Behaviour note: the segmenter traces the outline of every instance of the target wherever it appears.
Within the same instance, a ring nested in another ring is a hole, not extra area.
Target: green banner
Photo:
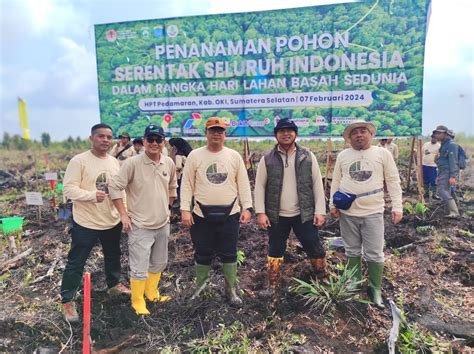
[[[133,136],[141,136],[149,123],[161,125],[170,136],[203,136],[205,120],[212,116],[224,117],[229,127],[227,135],[238,137],[272,136],[275,124],[281,118],[292,118],[299,127],[299,136],[341,136],[345,126],[357,118],[371,121],[378,127],[378,136],[413,136],[421,134],[424,48],[430,0],[381,0],[261,12],[186,17],[95,25],[95,32],[101,121],[110,125],[118,132],[127,131]]]

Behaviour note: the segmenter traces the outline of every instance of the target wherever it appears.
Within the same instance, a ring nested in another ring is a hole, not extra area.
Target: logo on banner
[[[184,123],[183,128],[186,129],[191,129],[193,126],[193,120],[195,119],[189,119]]]
[[[328,125],[328,123],[325,117],[324,117],[320,115],[321,116],[316,116],[315,119],[315,125],[318,126],[323,126]]]
[[[166,30],[167,36],[171,38],[173,38],[177,36],[178,34],[178,26],[173,24],[169,26],[168,26]]]
[[[153,34],[155,38],[159,38],[163,36],[163,27],[161,26],[157,27],[154,27],[153,30]]]
[[[106,37],[107,41],[112,42],[114,42],[117,38],[117,32],[113,29],[111,29],[106,32]]]
[[[170,123],[172,120],[172,115],[170,114],[165,114],[163,118],[163,119],[166,123]]]

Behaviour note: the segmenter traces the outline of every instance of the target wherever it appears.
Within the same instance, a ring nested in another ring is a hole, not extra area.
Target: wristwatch
[[[251,215],[254,211],[254,210],[252,207],[245,209],[251,213]]]

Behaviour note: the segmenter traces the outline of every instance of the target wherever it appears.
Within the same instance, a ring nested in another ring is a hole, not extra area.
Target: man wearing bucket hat
[[[73,221],[71,246],[63,276],[61,287],[61,295],[65,319],[72,323],[80,320],[73,300],[80,285],[85,264],[94,246],[100,241],[104,256],[104,266],[109,295],[123,294],[130,294],[130,290],[120,283],[121,266],[120,261],[121,256],[120,241],[122,226],[119,215],[108,195],[108,183],[111,177],[119,171],[120,166],[118,161],[108,154],[112,139],[112,128],[105,124],[96,124],[91,129],[90,139],[92,146],[91,150],[74,156],[69,163],[65,173],[63,187],[64,195],[73,202]]]
[[[242,302],[237,290],[237,244],[239,233],[239,223],[246,224],[251,220],[252,202],[250,184],[243,160],[239,153],[224,146],[226,134],[226,123],[221,117],[212,117],[207,120],[205,134],[208,145],[194,150],[189,154],[184,168],[181,187],[181,202],[180,206],[182,223],[190,228],[191,238],[194,246],[196,273],[196,290],[190,300],[197,299],[206,286],[212,261],[217,256],[223,264],[222,269],[225,281],[225,293],[228,300],[232,305],[240,306]],[[195,201],[194,207],[192,203],[193,197]]]
[[[165,134],[163,128],[155,125],[150,125],[145,129],[144,136],[145,153],[126,160],[122,165],[119,172],[112,179],[109,186],[110,195],[113,202],[120,214],[124,230],[128,235],[131,296],[131,304],[137,315],[149,315],[145,298],[152,302],[164,302],[170,300],[169,296],[161,296],[158,287],[162,273],[168,262],[168,239],[170,232],[170,207],[175,200],[177,187],[175,165],[171,158],[161,153],[165,143]],[[126,191],[127,201],[127,208],[125,208],[122,191]]]
[[[268,230],[269,238],[269,248],[267,260],[267,267],[269,283],[268,293],[274,300],[279,283],[281,268],[289,234],[292,229],[300,242],[312,265],[316,276],[323,280],[327,280],[328,275],[325,251],[320,241],[317,228],[324,224],[326,211],[325,198],[321,174],[317,160],[313,153],[295,142],[298,132],[298,126],[291,120],[286,118],[279,120],[274,129],[274,133],[277,143],[273,149],[262,157],[258,166],[255,185],[255,202],[259,228]]]
[[[355,121],[345,128],[343,135],[345,140],[350,143],[351,147],[339,153],[336,160],[331,188],[330,210],[333,217],[339,217],[341,234],[348,259],[348,269],[354,270],[354,280],[357,285],[361,280],[362,255],[367,262],[369,282],[368,287],[368,293],[371,300],[377,307],[384,307],[381,295],[381,285],[383,277],[384,257],[383,249],[384,243],[384,183],[385,181],[392,203],[391,219],[394,224],[398,223],[402,217],[402,195],[399,174],[391,153],[385,149],[370,145],[377,129],[371,122]]]
[[[441,144],[439,151],[439,157],[436,162],[439,171],[437,182],[438,194],[448,209],[448,213],[447,217],[458,217],[459,213],[458,208],[451,192],[452,187],[456,186],[459,173],[460,170],[458,162],[459,145],[452,140],[454,133],[445,126],[440,124],[433,132],[434,136]]]

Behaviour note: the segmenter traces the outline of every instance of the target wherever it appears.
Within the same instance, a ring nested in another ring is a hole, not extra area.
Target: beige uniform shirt
[[[118,159],[120,162],[135,155],[135,151],[132,145],[130,144],[131,145],[128,149],[121,153]],[[114,157],[116,157],[120,151],[122,151],[124,147],[119,145],[120,144],[116,144],[110,151],[110,155]]]
[[[432,144],[430,140],[424,144],[422,148],[423,155],[422,158],[422,165],[433,167],[437,167],[435,160],[438,157],[441,144],[438,142],[434,144]]]
[[[399,175],[396,165],[392,156],[388,150],[376,146],[372,146],[366,150],[356,150],[352,148],[346,149],[339,153],[336,160],[331,187],[331,191],[330,208],[334,208],[332,197],[337,190],[354,194],[359,194],[373,191],[379,189],[383,189],[385,180],[392,203],[392,211],[402,212],[402,193]],[[378,193],[358,198],[353,202],[351,208],[347,210],[340,210],[341,213],[352,216],[365,216],[377,213],[383,213],[385,204],[383,190]]]
[[[112,179],[109,185],[110,195],[112,200],[118,199],[122,198],[121,191],[125,190],[127,197],[127,207],[128,213],[133,223],[140,228],[147,229],[156,229],[160,228],[169,222],[169,198],[177,196],[177,186],[174,162],[169,157],[162,155],[158,163],[151,160],[145,152],[144,154],[133,157],[124,161],[118,173]]]
[[[120,222],[120,217],[109,196],[101,203],[97,202],[96,195],[97,190],[107,191],[107,186],[111,177],[119,171],[120,166],[117,159],[109,155],[102,159],[94,155],[90,150],[75,156],[70,160],[65,173],[63,187],[63,192],[65,196],[73,201],[73,218],[76,223],[84,227],[96,230],[104,230],[112,228]]]
[[[180,179],[182,175],[184,167],[186,160],[186,156],[182,155],[176,155],[175,158],[176,169],[177,179]]]
[[[392,143],[383,145],[379,143],[377,146],[385,149],[389,151],[392,155],[395,161],[397,161],[399,154],[398,146],[396,144]]]
[[[279,215],[285,217],[292,217],[300,214],[299,198],[297,192],[297,183],[295,165],[296,149],[288,157],[288,167],[284,167],[283,182],[280,198],[280,208]],[[311,153],[312,167],[313,190],[315,205],[315,214],[326,215],[325,197],[321,174],[318,162],[313,153]],[[264,157],[261,158],[258,166],[255,184],[255,209],[256,213],[265,213],[265,192],[267,180],[267,170]],[[285,161],[285,157],[283,152],[279,150],[282,160]]]
[[[210,152],[206,146],[194,150],[188,155],[184,169],[181,187],[181,210],[186,211],[191,211],[191,200],[193,196],[203,205],[229,205],[237,197],[230,215],[240,212],[241,208],[246,209],[252,207],[252,201],[250,185],[246,169],[242,158],[239,153],[231,149],[224,147],[220,152]],[[203,217],[202,211],[196,203],[194,206],[193,212],[199,216]]]

